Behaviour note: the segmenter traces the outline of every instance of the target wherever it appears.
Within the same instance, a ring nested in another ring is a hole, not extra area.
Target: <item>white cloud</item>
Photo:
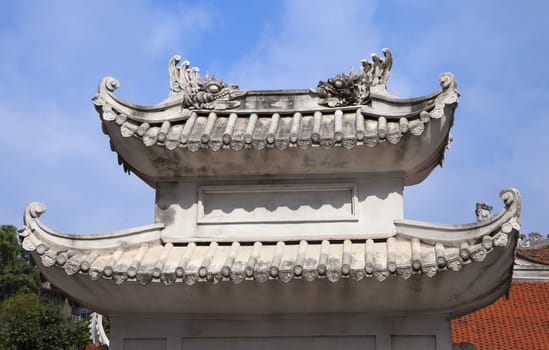
[[[453,70],[457,76],[462,94],[456,116],[456,124],[453,129],[454,143],[447,156],[445,167],[436,171],[423,183],[406,191],[407,217],[455,223],[463,222],[465,218],[473,218],[474,202],[489,201],[497,208],[501,208],[501,202],[497,196],[499,190],[509,187],[517,187],[523,195],[523,232],[547,231],[547,221],[543,212],[549,200],[543,177],[549,169],[546,137],[542,136],[547,128],[546,113],[541,106],[549,98],[549,90],[541,77],[549,75],[549,70],[542,57],[548,53],[547,46],[539,46],[540,39],[549,40],[549,31],[540,30],[539,25],[545,5],[510,7],[505,2],[495,8],[493,3],[478,2],[471,6],[457,6],[452,14],[435,23],[432,30],[426,33],[406,52],[404,60],[409,81],[416,90],[422,86],[428,71],[434,68]]]
[[[102,135],[99,121],[90,100],[100,79],[107,74],[117,75],[122,82],[123,94],[134,95],[140,94],[152,100],[165,97],[166,90],[155,91],[147,87],[155,85],[163,78],[167,80],[165,65],[174,48],[185,51],[200,41],[201,33],[214,27],[211,20],[217,15],[204,5],[166,5],[162,7],[153,2],[72,2],[40,1],[31,3],[13,2],[7,5],[17,17],[0,25],[0,45],[5,48],[0,59],[0,117],[3,131],[0,140],[0,157],[4,165],[0,190],[0,223],[20,224],[22,210],[32,200],[44,201],[50,208],[44,220],[52,226],[71,232],[105,231],[125,227],[119,223],[124,222],[126,227],[151,223],[153,219],[153,191],[134,176],[128,178],[117,165],[115,155],[110,152],[108,138]]]
[[[317,81],[343,71],[347,72],[353,65],[357,70],[361,59],[369,56],[369,51],[376,47],[380,52],[379,35],[372,22],[375,6],[368,2],[355,0],[336,2],[324,0],[322,1],[285,1],[284,11],[279,22],[269,22],[258,44],[245,54],[240,61],[236,63],[227,75],[229,80],[239,82],[241,88],[248,89],[304,88],[316,87]]]
[[[34,99],[31,105],[18,100],[14,103],[0,99],[0,105],[3,113],[7,118],[2,122],[6,131],[0,139],[0,149],[7,154],[20,154],[22,159],[32,159],[36,165],[54,165],[62,166],[65,159],[72,154],[78,154],[82,156],[89,155],[97,140],[93,134],[82,128],[83,124],[89,126],[93,125],[95,131],[97,126],[97,119],[94,118],[82,123],[83,118],[76,118],[62,109],[56,101],[39,99]]]
[[[200,33],[215,27],[215,23],[219,16],[215,8],[206,5],[198,6],[189,6],[179,3],[174,11],[166,11],[158,13],[155,17],[155,25],[148,28],[148,37],[144,38],[143,43],[146,49],[150,49],[152,54],[171,54],[178,52],[182,49],[181,45],[183,42],[185,48],[195,45],[201,38]]]
[[[122,1],[65,2],[47,1],[10,3],[8,13],[17,16],[0,24],[0,45],[5,49],[0,58],[0,117],[3,129],[0,141],[0,158],[8,167],[3,176],[0,197],[10,199],[0,204],[0,223],[18,223],[23,206],[36,198],[51,205],[45,221],[68,231],[100,231],[152,222],[152,191],[134,176],[128,178],[116,164],[116,156],[108,151],[108,139],[100,134],[100,125],[90,101],[100,77],[111,74],[121,81],[119,96],[142,104],[159,102],[167,92],[166,62],[174,52],[191,59],[197,50],[214,62],[216,75],[247,89],[300,88],[315,87],[318,81],[354,67],[371,52],[388,45],[396,56],[389,84],[390,91],[405,97],[427,94],[438,88],[437,74],[448,69],[456,73],[462,95],[453,130],[454,142],[443,169],[438,169],[423,183],[406,191],[406,217],[455,223],[472,220],[475,201],[488,201],[500,208],[498,193],[503,187],[516,186],[523,192],[525,230],[548,230],[544,211],[549,200],[544,178],[549,170],[545,132],[548,128],[545,104],[549,97],[546,81],[549,32],[543,28],[544,16],[549,9],[545,1],[520,7],[510,2],[475,2],[464,5],[427,2],[402,2],[395,5],[354,0],[342,1],[286,1],[282,13],[256,13],[260,40],[241,43],[230,27],[223,27],[222,5],[211,3],[176,4]],[[205,33],[214,34],[204,43]],[[204,61],[191,62],[204,68]],[[236,62],[225,57],[236,57],[241,56]]]

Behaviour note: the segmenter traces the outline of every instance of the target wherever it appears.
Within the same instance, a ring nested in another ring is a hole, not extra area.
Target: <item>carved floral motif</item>
[[[463,261],[459,258],[454,258],[447,262],[447,264],[448,268],[454,271],[460,271],[463,265]]]
[[[79,262],[73,260],[69,260],[64,266],[64,268],[65,272],[69,275],[71,275],[75,274],[80,271],[80,263],[77,263]]]
[[[401,277],[406,280],[410,278],[412,275],[412,269],[410,268],[398,268],[397,270],[397,274]]]
[[[484,261],[487,255],[487,251],[484,249],[478,249],[471,254],[471,256],[474,261]]]
[[[41,256],[41,261],[44,266],[49,267],[53,266],[54,265],[56,261],[55,256],[55,252],[51,252],[49,251],[47,252]]]
[[[427,275],[428,277],[432,277],[436,274],[437,270],[437,267],[432,265],[428,265],[430,266],[423,266],[422,269],[423,273]]]

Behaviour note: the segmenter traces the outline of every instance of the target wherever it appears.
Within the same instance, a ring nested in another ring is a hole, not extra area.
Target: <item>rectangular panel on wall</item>
[[[347,350],[352,349],[371,350],[375,350],[375,336],[317,336],[297,337],[231,337],[209,338],[182,338],[182,350],[254,350],[258,349],[265,350],[278,349],[291,350],[303,350],[307,349],[324,350]]]
[[[308,222],[331,221],[357,221],[357,190],[355,184],[289,184],[285,185],[245,185],[223,186],[200,186],[198,192],[198,215],[197,222],[201,224],[282,222]]]
[[[124,350],[167,350],[167,338],[125,338],[124,341]]]
[[[391,350],[436,350],[436,337],[433,335],[393,335],[391,338]]]

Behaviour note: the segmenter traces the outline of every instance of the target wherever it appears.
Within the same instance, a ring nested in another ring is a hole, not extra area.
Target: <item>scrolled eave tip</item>
[[[516,206],[517,215],[520,214],[521,204],[521,197],[520,193],[517,189],[511,188],[509,189],[505,189],[500,192],[500,197],[503,201],[505,205],[506,209],[512,206]]]
[[[37,202],[32,202],[27,206],[26,211],[30,216],[31,218],[36,219],[40,217],[47,209],[47,207],[44,203],[35,201]]]
[[[441,73],[440,73],[438,78],[441,86],[443,90],[453,89],[453,90],[457,91],[457,80],[454,74],[450,72],[443,72]]]
[[[120,82],[116,79],[112,77],[108,76],[101,80],[99,84],[98,91],[100,93],[105,91],[111,92],[115,91],[120,85]]]

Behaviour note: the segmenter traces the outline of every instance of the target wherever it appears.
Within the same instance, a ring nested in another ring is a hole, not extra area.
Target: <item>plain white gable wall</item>
[[[156,206],[156,221],[167,224],[163,236],[166,241],[178,241],[190,238],[212,238],[216,240],[307,239],[381,238],[394,235],[393,220],[403,218],[403,203],[402,198],[403,186],[401,177],[388,177],[320,178],[269,179],[238,181],[206,181],[161,183],[157,185]]]
[[[264,350],[277,349],[303,350],[310,349],[351,350],[355,349],[370,350],[451,350],[451,342],[450,321],[445,317],[386,319],[369,319],[363,316],[338,314],[324,317],[306,317],[290,316],[273,319],[257,318],[183,319],[124,317],[111,317],[111,328],[113,336],[110,347],[115,350],[208,350],[212,349],[235,350],[259,349]]]

